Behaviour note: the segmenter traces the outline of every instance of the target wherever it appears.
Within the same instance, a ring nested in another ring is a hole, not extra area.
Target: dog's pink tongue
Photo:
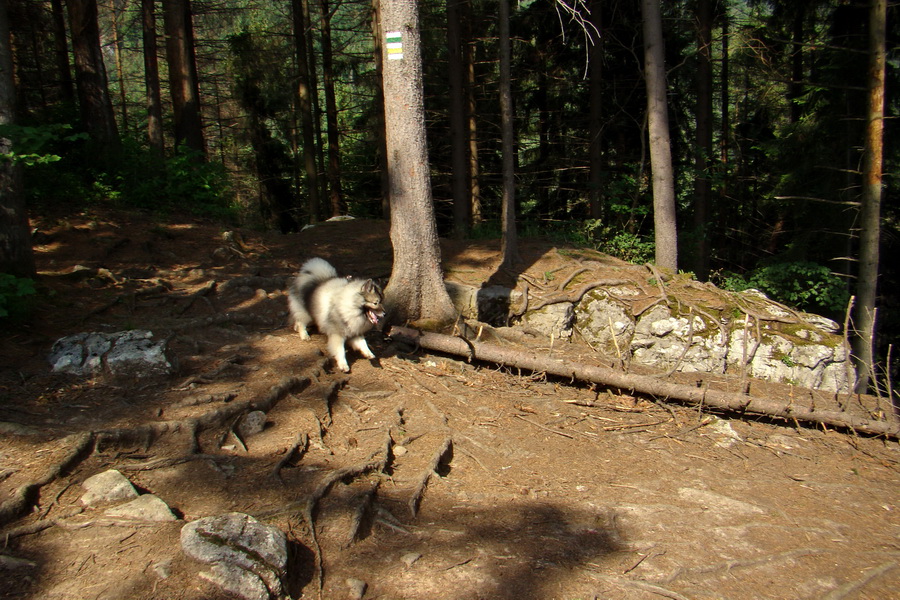
[[[381,317],[381,315],[371,310],[366,310],[368,318],[372,324],[377,325]]]

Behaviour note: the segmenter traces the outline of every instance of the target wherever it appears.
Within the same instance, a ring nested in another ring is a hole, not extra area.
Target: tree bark
[[[666,95],[667,91],[660,0],[642,0],[642,13],[645,59],[645,74],[647,93],[647,105],[652,178],[655,236],[655,258],[657,265],[673,272],[678,272],[674,177]]]
[[[602,68],[604,36],[602,34],[602,8],[603,4],[601,0],[592,0],[590,17],[592,25],[598,33],[593,41],[589,54],[589,91],[590,97],[589,120],[589,214],[592,219],[601,219],[603,215],[603,153],[602,149],[603,119],[603,72]]]
[[[449,91],[450,106],[449,111],[451,154],[451,191],[453,203],[453,233],[456,238],[466,238],[471,228],[471,208],[468,171],[468,137],[466,111],[465,82],[466,76],[463,68],[460,14],[460,0],[446,0],[448,59]]]
[[[34,277],[35,267],[25,200],[22,188],[21,166],[10,160],[0,159],[0,273],[5,273],[20,277]],[[16,105],[15,86],[7,4],[4,0],[0,5],[0,125],[8,125],[15,122]],[[0,154],[11,153],[13,143],[8,138],[0,137]]]
[[[323,90],[325,95],[328,154],[327,174],[329,202],[332,216],[337,216],[343,214],[344,208],[341,180],[340,139],[337,104],[335,94],[331,34],[331,14],[327,0],[320,0],[320,30],[322,50]]]
[[[206,152],[200,107],[199,83],[196,62],[190,0],[163,0],[164,24],[167,38],[166,51],[174,116],[175,140],[176,149],[182,145],[199,153],[205,158]]]
[[[377,162],[379,166],[382,213],[382,217],[386,220],[390,220],[390,179],[387,164],[387,151],[384,115],[385,115],[383,42],[381,20],[381,0],[373,0],[372,25],[374,42],[375,68],[377,88],[375,97],[377,154]]]
[[[317,223],[320,218],[320,209],[318,171],[316,161],[315,135],[312,96],[310,59],[307,49],[307,39],[308,35],[304,10],[302,0],[292,0],[292,8],[298,76],[297,99],[298,103],[297,107],[301,125],[303,166],[306,177],[306,190],[310,223]]]
[[[162,119],[162,105],[158,61],[158,48],[156,27],[155,0],[141,0],[143,44],[144,74],[146,91],[147,113],[147,137],[150,148],[160,157],[164,152],[164,141]]]
[[[886,0],[873,0],[871,8],[869,38],[868,108],[863,171],[863,183],[860,228],[859,270],[857,284],[857,312],[856,321],[857,335],[854,342],[858,376],[856,391],[861,394],[866,391],[873,377],[877,295],[881,217],[884,109],[886,54]]]
[[[711,202],[712,188],[710,174],[711,159],[713,155],[713,100],[712,33],[713,15],[712,0],[698,0],[697,17],[697,30],[698,62],[696,78],[697,100],[695,108],[696,129],[695,134],[694,226],[696,238],[694,265],[694,271],[697,278],[703,282],[708,278],[710,249],[709,244],[709,207]]]
[[[111,158],[120,144],[114,113],[109,93],[107,76],[100,44],[97,4],[96,0],[68,0],[67,4],[76,74],[76,80],[82,125],[97,145],[100,155],[104,158]]]
[[[74,84],[70,68],[69,55],[65,22],[65,10],[61,0],[51,0],[51,6],[54,34],[54,47],[57,69],[59,73],[59,87],[61,100],[65,103],[74,103],[75,97]]]
[[[515,214],[515,151],[511,80],[511,56],[509,0],[499,0],[500,85],[501,131],[502,137],[502,197],[501,207],[502,219],[501,250],[502,260],[501,267],[511,267],[520,260],[518,248]]]
[[[461,8],[464,15],[462,19],[464,43],[464,65],[466,73],[466,109],[468,121],[468,151],[469,165],[467,186],[470,192],[470,212],[472,225],[480,224],[483,220],[481,198],[480,174],[481,170],[479,156],[478,139],[477,104],[475,92],[476,80],[475,66],[476,58],[475,54],[476,50],[471,30],[471,2],[467,2]]]
[[[387,160],[390,182],[391,228],[390,232],[394,258],[392,275],[384,293],[389,316],[394,322],[425,320],[441,323],[451,322],[456,314],[444,285],[441,267],[440,249],[433,205],[426,137],[418,6],[416,0],[381,0],[381,17],[384,66],[384,89]]]
[[[675,383],[651,376],[628,374],[614,369],[552,358],[536,351],[515,350],[509,347],[471,341],[456,337],[434,333],[423,333],[404,327],[392,327],[388,333],[389,337],[406,341],[426,349],[509,366],[571,379],[589,382],[651,396],[669,401],[674,400],[692,405],[733,412],[768,416],[849,429],[861,433],[886,436],[896,438],[900,437],[900,425],[886,421],[861,418],[844,412],[817,410],[800,406],[794,402],[769,400],[738,393],[706,389]]]

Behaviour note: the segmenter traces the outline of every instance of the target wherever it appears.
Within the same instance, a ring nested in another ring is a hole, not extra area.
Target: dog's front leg
[[[328,335],[328,348],[329,352],[334,358],[339,369],[346,373],[351,371],[347,362],[345,348],[345,341],[343,337],[335,334]]]
[[[369,348],[364,337],[362,336],[358,336],[353,338],[349,342],[351,347],[359,351],[365,358],[370,359],[374,359],[375,355]]]

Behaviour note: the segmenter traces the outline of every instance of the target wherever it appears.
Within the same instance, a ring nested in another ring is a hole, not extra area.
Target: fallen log
[[[704,389],[668,381],[652,376],[625,373],[611,368],[551,358],[538,352],[499,346],[436,333],[422,332],[407,327],[391,327],[388,333],[390,337],[431,350],[504,365],[557,376],[585,381],[691,405],[744,414],[748,413],[851,430],[862,433],[900,439],[900,424],[852,415],[846,412],[818,410],[789,402],[760,398],[734,392]]]

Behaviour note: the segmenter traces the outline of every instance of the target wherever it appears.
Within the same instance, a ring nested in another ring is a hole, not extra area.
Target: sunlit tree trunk
[[[121,115],[121,130],[127,137],[128,127],[128,117],[127,94],[124,72],[123,55],[123,46],[122,33],[120,29],[120,21],[123,10],[123,6],[116,2],[111,2],[112,20],[113,47],[118,85],[119,98]]]
[[[511,267],[519,261],[517,234],[515,216],[515,157],[514,130],[511,85],[511,57],[509,0],[500,0],[499,9],[500,83],[501,130],[502,140],[502,224],[501,244],[502,266]]]
[[[475,45],[471,28],[472,15],[471,2],[464,2],[460,7],[463,44],[463,58],[466,81],[465,87],[468,142],[468,158],[469,162],[467,188],[470,194],[470,206],[471,224],[476,225],[481,223],[483,219],[482,213],[480,175],[481,169],[479,157],[477,110],[475,91],[476,84],[475,63]]]
[[[660,4],[660,0],[642,0],[642,8],[648,116],[649,140],[651,162],[655,236],[655,259],[658,266],[676,272],[678,267],[674,177],[666,97],[667,92]]]
[[[373,0],[373,10],[372,25],[374,41],[376,81],[377,86],[375,98],[376,120],[376,137],[378,149],[377,160],[380,175],[381,203],[382,218],[390,220],[390,180],[387,165],[387,149],[384,116],[385,112],[384,97],[384,66],[383,39],[381,23],[381,0]]]
[[[880,211],[882,192],[883,136],[884,114],[886,49],[886,0],[872,0],[869,34],[868,107],[863,173],[862,205],[860,220],[860,230],[859,269],[857,285],[857,312],[855,322],[858,334],[854,346],[857,361],[858,377],[856,391],[861,394],[867,390],[873,377],[874,353],[881,220]]]
[[[14,162],[0,158],[0,273],[6,273],[20,277],[32,277],[36,273],[29,226],[21,178],[21,167]],[[0,126],[11,124],[15,122],[15,84],[7,5],[5,0],[0,2]],[[12,142],[8,138],[0,137],[0,154],[10,153],[12,149]]]
[[[393,269],[385,293],[390,317],[394,322],[427,321],[432,324],[453,322],[455,312],[443,282],[440,253],[430,180],[429,162],[427,153],[418,7],[416,0],[381,0],[381,17],[384,66],[384,90],[387,163],[390,179],[391,223],[390,235],[393,248]]]

